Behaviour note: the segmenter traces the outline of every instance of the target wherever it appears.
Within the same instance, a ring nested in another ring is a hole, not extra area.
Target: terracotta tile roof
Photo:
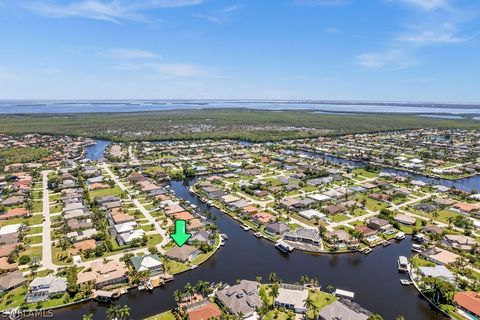
[[[454,297],[454,299],[455,303],[465,309],[478,316],[480,315],[480,294],[475,292],[469,291],[465,292],[457,292]]]
[[[217,305],[213,304],[214,303],[210,303],[206,305],[194,310],[188,312],[188,316],[189,320],[208,320],[213,318],[216,319],[220,319],[222,313],[221,312]]]

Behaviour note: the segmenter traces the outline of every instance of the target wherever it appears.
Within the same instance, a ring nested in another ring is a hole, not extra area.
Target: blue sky
[[[33,99],[126,99],[131,98],[148,99],[159,98],[330,99],[480,102],[480,1],[476,0],[179,0],[102,0],[52,1],[0,0],[0,98]]]

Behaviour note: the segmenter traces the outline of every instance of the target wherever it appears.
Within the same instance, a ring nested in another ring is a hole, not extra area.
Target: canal
[[[397,260],[400,255],[411,256],[411,241],[409,237],[402,241],[387,247],[377,247],[368,256],[360,253],[339,254],[335,255],[327,254],[316,255],[295,251],[288,255],[281,254],[268,240],[255,238],[251,232],[245,232],[235,220],[199,200],[197,196],[189,192],[188,188],[194,181],[172,181],[169,185],[179,198],[187,200],[201,209],[211,211],[221,232],[227,234],[229,238],[225,247],[221,247],[215,255],[196,269],[176,276],[174,281],[161,288],[157,288],[152,292],[141,292],[134,290],[120,297],[116,304],[126,304],[130,306],[132,319],[141,319],[176,307],[173,297],[173,291],[183,288],[186,283],[194,283],[201,279],[213,282],[234,283],[238,279],[255,279],[258,275],[268,282],[268,275],[274,271],[284,282],[297,282],[302,274],[317,278],[322,286],[334,285],[334,287],[355,292],[355,301],[375,313],[379,313],[386,319],[394,319],[401,314],[407,319],[421,320],[444,319],[441,313],[432,308],[427,301],[423,299],[413,287],[402,286],[399,281],[401,276],[397,270]],[[55,319],[80,319],[82,315],[90,312],[95,314],[95,319],[105,319],[108,306],[99,305],[94,300],[55,311]],[[384,171],[405,175],[409,175],[426,182],[450,186],[454,185],[460,189],[467,190],[480,189],[480,176],[453,181],[426,177],[392,169],[385,169]],[[326,156],[329,161],[346,163],[348,160]]]

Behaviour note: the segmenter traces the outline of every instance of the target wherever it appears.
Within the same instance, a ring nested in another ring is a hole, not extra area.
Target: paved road
[[[170,238],[164,230],[150,213],[137,199],[132,198],[132,202],[142,214],[146,217],[150,224],[154,224],[153,225],[155,229],[158,234],[162,235],[163,239],[161,243],[157,245],[157,249],[162,253],[166,252],[162,247],[168,243]],[[109,168],[106,163],[102,163],[102,167],[108,174],[112,179],[120,188],[120,189],[130,195],[130,191],[128,189]]]
[[[43,215],[44,219],[42,227],[42,258],[41,263],[44,268],[53,270],[57,270],[58,266],[55,265],[52,261],[52,255],[51,232],[50,207],[50,202],[48,188],[48,175],[50,171],[42,171],[42,175],[43,201]]]

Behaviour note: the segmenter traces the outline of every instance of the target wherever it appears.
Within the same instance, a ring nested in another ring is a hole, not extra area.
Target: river
[[[238,279],[255,279],[258,275],[268,282],[268,275],[273,271],[286,282],[297,282],[302,274],[317,278],[324,287],[330,284],[337,288],[355,291],[355,301],[373,312],[381,314],[386,319],[393,319],[401,314],[410,320],[445,319],[440,313],[431,307],[427,301],[421,297],[413,287],[402,286],[399,281],[401,276],[397,270],[397,259],[399,255],[411,256],[411,240],[408,236],[404,241],[385,247],[377,247],[368,256],[360,253],[339,254],[335,255],[327,254],[316,255],[295,251],[288,255],[283,255],[268,241],[254,237],[252,233],[243,231],[237,222],[217,209],[204,203],[188,191],[188,187],[194,181],[170,181],[171,189],[181,198],[189,201],[202,209],[209,210],[216,218],[220,231],[227,234],[229,238],[225,247],[221,247],[215,255],[196,269],[176,276],[174,281],[161,288],[157,288],[151,293],[134,290],[120,298],[116,303],[130,305],[132,319],[139,319],[154,315],[175,307],[173,292],[189,282],[193,284],[199,280],[214,282],[234,283]],[[95,319],[104,319],[107,307],[91,301],[55,311],[55,319],[79,319],[83,314],[91,312],[95,314]],[[480,189],[479,176],[454,181],[430,178],[414,174],[414,178],[450,186],[454,184],[460,189]],[[326,156],[330,161],[355,163],[347,160]],[[410,173],[388,168],[387,171],[404,175]]]

